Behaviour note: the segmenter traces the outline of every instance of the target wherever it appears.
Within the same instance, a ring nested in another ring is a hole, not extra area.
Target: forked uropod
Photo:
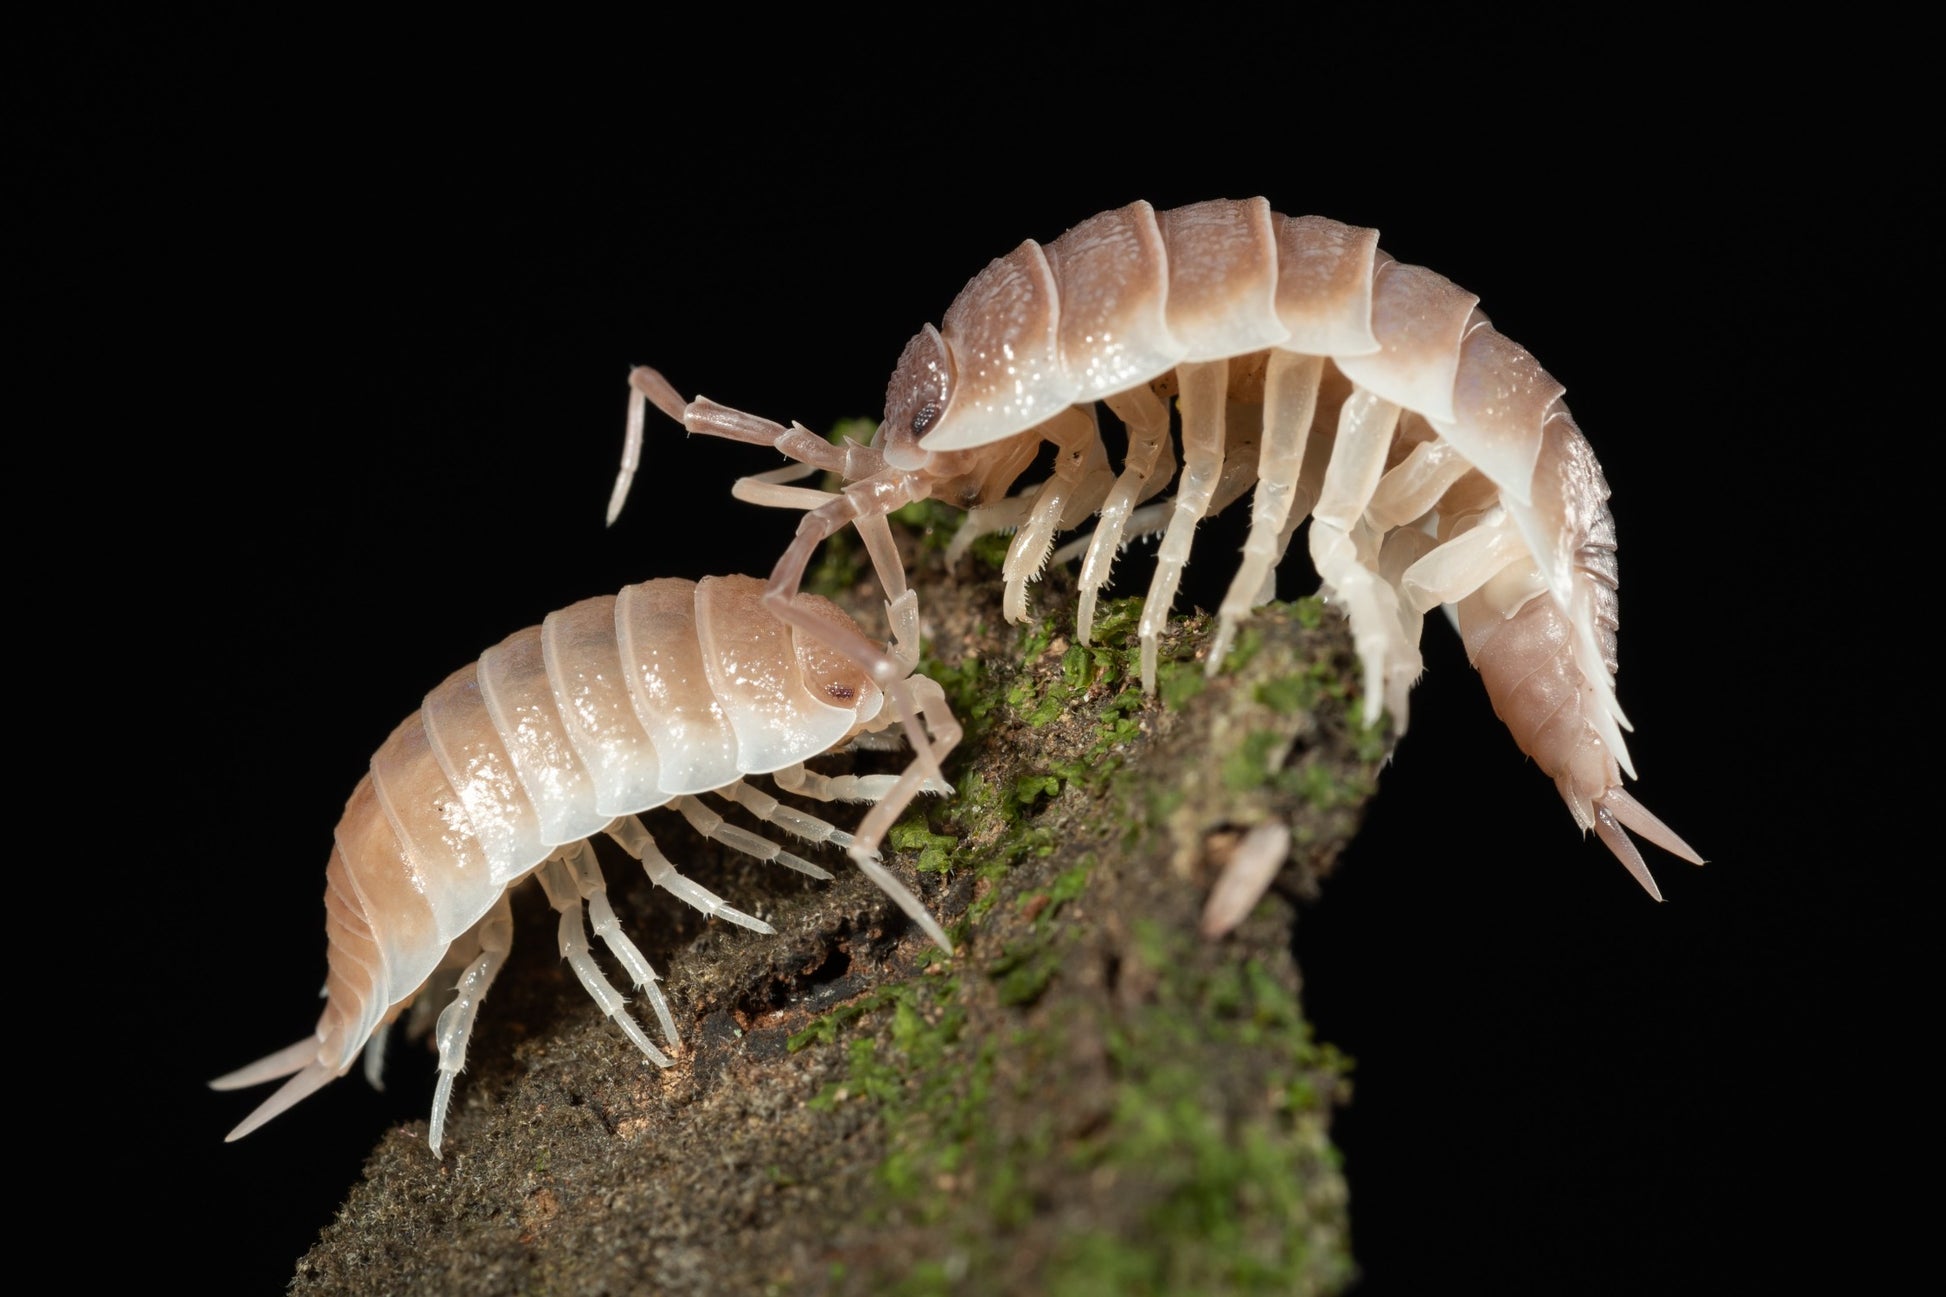
[[[560,916],[560,951],[595,1001],[653,1063],[672,1063],[631,1017],[592,957],[582,912],[649,1002],[671,1047],[679,1035],[654,970],[618,925],[589,837],[603,833],[641,861],[651,880],[703,912],[760,932],[773,930],[680,874],[636,815],[656,807],[676,811],[701,834],[747,854],[825,879],[829,873],[756,833],[724,822],[700,797],[711,794],[806,842],[838,844],[940,946],[951,949],[941,926],[876,857],[885,830],[921,790],[961,733],[937,684],[921,675],[899,681],[919,714],[903,716],[866,671],[820,639],[769,615],[760,582],[744,577],[652,581],[572,605],[503,641],[439,685],[380,747],[348,802],[326,870],[327,999],[313,1035],[211,1083],[221,1090],[290,1078],[228,1136],[243,1137],[348,1070],[363,1050],[368,1076],[377,1081],[388,1026],[409,1006],[421,1031],[431,1020],[429,987],[457,986],[433,1028],[440,1060],[428,1142],[438,1154],[451,1093],[479,1005],[507,956],[513,934],[508,892],[535,876]],[[824,777],[802,763],[908,719],[929,745],[900,775]],[[875,802],[854,837],[743,782],[760,773],[787,792],[814,799]],[[826,600],[806,595],[792,601],[800,621],[861,636],[852,619]]]
[[[1552,778],[1579,825],[1594,830],[1652,896],[1661,896],[1626,828],[1696,864],[1702,858],[1622,787],[1633,771],[1614,688],[1617,617],[1615,538],[1602,472],[1561,398],[1565,389],[1478,310],[1476,297],[1429,270],[1395,261],[1377,247],[1377,231],[1275,212],[1262,199],[1210,201],[1158,212],[1142,201],[1089,218],[1045,246],[1029,240],[977,273],[943,315],[909,342],[888,383],[884,419],[870,446],[843,445],[699,398],[685,402],[656,371],[633,372],[628,440],[609,516],[618,512],[639,456],[648,402],[695,432],[772,446],[802,466],[743,480],[741,498],[807,511],[764,589],[768,606],[789,609],[816,545],[848,524],[857,527],[884,586],[900,656],[915,661],[919,612],[885,526],[889,512],[928,497],[970,511],[955,545],[995,530],[1017,529],[1004,566],[1006,617],[1025,617],[1025,590],[1054,552],[1057,534],[1098,514],[1093,535],[1071,548],[1082,557],[1077,633],[1085,643],[1115,556],[1130,534],[1160,530],[1163,538],[1139,627],[1144,687],[1154,689],[1157,645],[1200,520],[1256,486],[1245,556],[1221,604],[1207,663],[1216,672],[1240,619],[1274,593],[1274,576],[1299,523],[1310,517],[1309,549],[1329,599],[1347,614],[1364,675],[1367,724],[1386,710],[1403,733],[1425,612],[1444,604],[1514,739]],[[828,641],[875,673],[894,674],[895,660],[857,636]],[[1097,401],[1123,424],[1128,446],[1118,473],[1103,445]],[[784,485],[797,472],[837,473],[845,485],[835,495]],[[1054,448],[1052,476],[1013,490],[1047,444]]]

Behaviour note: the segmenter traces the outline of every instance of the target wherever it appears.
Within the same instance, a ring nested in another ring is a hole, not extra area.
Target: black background
[[[256,1097],[210,1094],[202,1082],[307,1032],[323,955],[319,882],[333,824],[370,751],[444,674],[555,607],[647,577],[768,569],[790,518],[730,501],[729,482],[776,459],[651,426],[651,457],[621,525],[602,527],[631,363],[655,363],[683,390],[812,427],[878,411],[899,348],[987,259],[1116,204],[1250,196],[1380,229],[1388,252],[1447,274],[1559,377],[1613,487],[1622,559],[1622,674],[1643,800],[1713,860],[1704,871],[1652,854],[1668,905],[1649,903],[1511,744],[1445,626],[1427,624],[1428,672],[1364,835],[1298,933],[1315,1022],[1358,1061],[1356,1102],[1339,1120],[1365,1292],[1692,1292],[1756,1282],[1858,1285],[1889,1274],[1911,1220],[1894,1183],[1920,1142],[1914,1066],[1916,941],[1914,808],[1892,790],[1922,708],[1924,576],[1890,579],[1902,432],[1918,413],[1892,310],[1927,238],[1886,75],[1835,108],[1816,70],[1859,66],[1843,48],[1771,47],[1580,16],[1573,27],[1468,17],[1443,23],[1196,8],[1042,24],[920,11],[872,32],[730,15],[565,30],[467,24],[444,32],[197,16],[131,23],[103,17],[24,40],[10,56],[17,185],[31,233],[16,246],[29,418],[14,431],[21,583],[43,628],[24,649],[45,682],[29,700],[77,741],[23,815],[56,831],[23,841],[22,927],[41,952],[19,966],[52,1058],[14,1073],[50,1114],[80,1184],[144,1240],[98,1264],[192,1275],[209,1290],[273,1291],[328,1219],[386,1124],[423,1118],[431,1081],[415,1059],[383,1096],[348,1077],[238,1146],[219,1142]]]

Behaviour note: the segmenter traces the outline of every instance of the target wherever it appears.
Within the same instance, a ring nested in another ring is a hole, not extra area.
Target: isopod
[[[1093,535],[1068,550],[1082,556],[1076,631],[1085,644],[1115,556],[1131,533],[1163,532],[1139,627],[1143,686],[1154,689],[1158,642],[1199,523],[1256,484],[1243,560],[1221,603],[1207,667],[1215,673],[1242,617],[1274,593],[1274,574],[1299,523],[1310,517],[1309,549],[1329,599],[1348,616],[1365,683],[1365,722],[1387,711],[1403,733],[1424,613],[1443,604],[1513,738],[1550,776],[1583,832],[1591,828],[1653,897],[1661,894],[1624,827],[1698,865],[1702,857],[1622,788],[1634,774],[1616,694],[1617,567],[1607,485],[1554,380],[1529,353],[1494,329],[1472,295],[1430,270],[1396,261],[1377,247],[1377,232],[1314,216],[1286,217],[1261,199],[1209,201],[1159,212],[1143,201],[1092,216],[1045,246],[1029,240],[974,275],[935,328],[928,323],[907,345],[889,381],[883,421],[870,445],[840,445],[701,398],[687,402],[653,369],[632,372],[629,436],[609,515],[619,510],[639,454],[647,402],[696,432],[772,446],[801,465],[743,480],[741,498],[807,511],[766,585],[766,603],[786,608],[817,545],[846,525],[857,526],[885,588],[899,659],[850,641],[836,646],[882,675],[917,653],[918,610],[886,531],[887,513],[928,497],[970,511],[955,547],[986,531],[1017,529],[1004,565],[1006,617],[1026,616],[1026,588],[1053,554],[1056,534],[1098,514]],[[1103,442],[1095,403],[1106,405],[1128,432],[1123,467],[1114,471]],[[811,469],[841,475],[836,496],[782,484]],[[1052,476],[1010,494],[1046,444],[1054,447]],[[1182,473],[1171,499],[1149,504],[1177,475],[1171,397],[1180,423]]]
[[[511,948],[509,891],[534,876],[559,914],[560,951],[590,995],[646,1057],[661,1067],[672,1063],[629,1014],[591,956],[582,913],[648,1001],[670,1046],[680,1040],[656,973],[616,921],[589,837],[602,832],[642,862],[651,880],[705,913],[765,934],[773,929],[678,873],[636,814],[662,806],[681,814],[697,831],[734,849],[824,879],[829,873],[758,834],[727,823],[699,797],[711,793],[804,840],[839,845],[936,943],[951,950],[946,934],[921,903],[878,861],[876,848],[889,825],[920,790],[961,734],[938,685],[922,675],[900,681],[929,730],[929,750],[898,775],[827,777],[806,769],[803,762],[906,719],[867,673],[819,638],[788,627],[766,612],[762,583],[747,577],[654,580],[572,605],[509,637],[439,685],[379,748],[347,804],[326,869],[327,1001],[313,1035],[210,1084],[225,1090],[290,1078],[228,1135],[238,1140],[344,1073],[363,1050],[368,1078],[377,1081],[388,1026],[411,1006],[415,1028],[428,1025],[431,985],[457,988],[432,1029],[440,1060],[428,1141],[436,1156],[477,1009]],[[812,799],[875,802],[854,837],[743,782],[767,774],[780,789]],[[792,601],[800,620],[861,634],[848,616],[827,600],[806,595]]]

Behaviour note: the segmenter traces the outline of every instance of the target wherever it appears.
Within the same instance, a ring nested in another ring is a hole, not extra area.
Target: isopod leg
[[[1184,451],[1182,479],[1139,623],[1143,691],[1154,693],[1159,641],[1192,546],[1194,529],[1206,512],[1221,476],[1224,456],[1228,361],[1182,364],[1178,368]]]
[[[765,838],[729,823],[694,797],[684,796],[673,799],[668,807],[678,812],[698,834],[765,863],[774,863],[818,879],[828,879],[833,876],[822,868],[786,850]]]
[[[640,365],[630,371],[626,434],[622,462],[611,495],[607,518],[611,525],[619,515],[640,462],[647,405],[651,403],[688,431],[746,443],[768,445],[801,464],[838,475],[853,483],[884,471],[884,457],[871,447],[851,442],[836,446],[795,422],[788,428],[769,420],[700,397],[687,403],[659,372]]]
[[[821,801],[875,803],[890,795],[898,784],[899,776],[882,774],[866,775],[824,776],[799,764],[774,772],[771,779],[787,791]],[[922,786],[922,791],[949,795],[953,789],[946,783],[928,780]],[[849,847],[853,839],[847,833],[838,845]]]
[[[1457,604],[1514,562],[1529,557],[1523,541],[1504,509],[1493,509],[1474,524],[1431,549],[1402,573],[1400,588],[1408,606],[1421,613],[1439,604]]]
[[[598,860],[590,844],[584,840],[561,849],[561,860],[572,874],[578,891],[588,905],[591,927],[628,974],[633,985],[647,997],[667,1040],[673,1046],[681,1044],[674,1020],[659,986],[660,977],[623,930],[609,903]]]
[[[1071,406],[1038,427],[1039,434],[1057,447],[1054,474],[1037,493],[1030,515],[1013,540],[1004,567],[1003,616],[1012,623],[1026,619],[1025,584],[1038,578],[1051,551],[1056,532],[1066,521],[1085,516],[1108,490],[1111,478],[1092,403],[1081,406]]]
[[[559,949],[580,983],[601,1010],[653,1064],[659,1067],[670,1067],[673,1061],[650,1041],[640,1025],[626,1011],[626,999],[606,980],[593,959],[582,912],[580,882],[559,854],[542,865],[536,872],[552,906],[559,912]],[[673,1025],[664,1006],[660,1015],[674,1042]],[[662,1000],[658,991],[653,997],[658,1003]]]
[[[862,534],[870,534],[864,519],[883,516],[919,498],[912,478],[889,473],[848,486],[842,495],[802,518],[793,541],[774,567],[764,595],[765,606],[784,623],[805,632],[864,668],[892,701],[904,723],[907,737],[928,778],[944,782],[939,762],[944,752],[936,752],[921,726],[907,681],[911,667],[858,631],[798,608],[795,601],[811,556],[817,546],[846,525],[859,525]],[[894,555],[889,566],[897,570],[900,591],[890,609],[895,624],[909,612],[916,633],[916,597],[904,590],[903,569]]]
[[[1401,407],[1359,388],[1344,402],[1329,466],[1313,516],[1310,543],[1313,562],[1334,600],[1342,605],[1349,619],[1365,682],[1364,724],[1376,724],[1383,708],[1390,711],[1400,734],[1407,728],[1409,692],[1423,667],[1417,643],[1406,635],[1397,591],[1379,575],[1376,536],[1361,520],[1381,478]]]
[[[1314,416],[1323,372],[1323,358],[1272,351],[1266,374],[1262,440],[1250,531],[1244,549],[1244,558],[1221,604],[1217,629],[1211,644],[1206,667],[1209,676],[1217,675],[1239,623],[1256,605],[1284,551],[1281,540],[1299,494],[1299,482],[1309,430]]]
[[[719,791],[719,795],[741,806],[762,821],[776,826],[806,842],[848,847],[853,840],[851,835],[822,819],[786,805],[740,780]],[[799,765],[789,768],[803,774],[803,767]]]
[[[1143,386],[1106,398],[1106,403],[1126,427],[1130,446],[1124,468],[1100,511],[1099,522],[1088,544],[1079,579],[1080,590],[1077,613],[1077,637],[1081,644],[1091,643],[1092,624],[1099,591],[1109,584],[1113,563],[1123,544],[1134,506],[1165,484],[1174,467],[1167,406],[1151,387]],[[1157,466],[1166,459],[1166,468],[1158,479]]]
[[[908,589],[905,571],[885,515],[868,515],[856,519],[856,527],[870,557],[884,593],[893,655],[907,673],[916,665],[920,652],[920,633],[916,591]],[[812,470],[809,465],[797,464],[767,473],[738,479],[731,492],[736,499],[762,506],[800,509],[810,513],[841,497],[825,491],[788,486],[783,484]]]
[[[763,934],[775,932],[771,926],[727,904],[718,896],[682,875],[662,853],[645,827],[634,816],[625,816],[610,823],[604,831],[626,851],[641,862],[652,883],[665,889],[707,916],[716,917]]]
[[[454,999],[440,1015],[435,1029],[439,1073],[432,1108],[427,1144],[435,1157],[439,1156],[453,1084],[464,1067],[467,1044],[479,1007],[512,947],[512,917],[507,895],[504,891],[487,916],[474,928],[471,937],[481,953],[459,978]]]
[[[864,800],[876,803],[854,836],[846,838],[844,844],[854,863],[908,914],[934,942],[949,953],[953,948],[943,929],[914,895],[879,863],[877,849],[885,834],[920,791],[947,792],[951,789],[926,777],[916,757],[898,777],[878,776],[828,778],[798,765],[774,772],[772,778],[787,791],[821,800]],[[911,679],[912,690],[936,749],[942,757],[957,744],[963,733],[938,684],[923,676]]]
[[[367,1041],[362,1052],[362,1068],[366,1081],[374,1090],[381,1091],[385,1089],[383,1075],[389,1041],[393,1023],[382,1022]]]
[[[879,863],[877,845],[892,823],[919,791],[950,791],[921,778],[916,786],[908,786],[904,776],[879,776],[827,778],[799,765],[775,772],[772,777],[785,790],[822,800],[869,801],[877,804],[855,837],[832,829],[830,840],[844,846],[857,866],[942,948],[951,954],[952,946],[944,931],[919,900]],[[948,748],[959,739],[957,722],[953,723]],[[921,676],[914,684],[938,689],[935,683]],[[905,774],[915,774],[916,760]],[[936,702],[944,708],[943,691]]]
[[[870,556],[885,599],[892,655],[902,674],[909,674],[917,665],[921,651],[919,617],[916,592],[908,588],[903,562],[898,554],[885,514],[868,514],[857,519],[856,529]]]
[[[847,850],[856,865],[898,904],[942,950],[952,953],[951,940],[922,903],[879,863],[877,849],[885,834],[929,781],[921,761],[916,755],[889,792],[872,807]],[[942,758],[956,746],[962,735],[961,727],[953,716],[939,684],[922,675],[909,680],[914,706],[922,709],[927,729],[931,732],[934,752]]]

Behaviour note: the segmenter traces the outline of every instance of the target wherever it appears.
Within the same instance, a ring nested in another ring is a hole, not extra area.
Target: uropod
[[[885,590],[897,656],[857,637],[827,641],[881,676],[916,656],[919,610],[887,531],[886,515],[910,502],[932,498],[969,512],[955,550],[982,533],[1015,530],[1004,567],[1006,617],[1026,617],[1026,587],[1052,557],[1081,557],[1076,632],[1085,644],[1116,555],[1131,535],[1159,531],[1162,536],[1139,627],[1144,688],[1154,689],[1157,645],[1201,519],[1249,492],[1253,511],[1242,561],[1221,603],[1207,665],[1215,673],[1242,617],[1274,594],[1276,572],[1301,522],[1327,597],[1347,615],[1364,677],[1367,724],[1386,711],[1404,732],[1425,613],[1443,605],[1512,737],[1549,775],[1582,830],[1592,829],[1653,897],[1661,895],[1627,829],[1695,864],[1702,857],[1623,788],[1634,775],[1614,687],[1618,609],[1614,528],[1601,469],[1563,401],[1564,387],[1478,310],[1478,298],[1430,270],[1396,261],[1377,247],[1377,232],[1315,216],[1287,217],[1259,199],[1209,201],[1159,212],[1143,201],[1088,218],[1045,246],[1029,239],[973,276],[936,327],[928,324],[906,345],[888,384],[883,421],[870,445],[840,444],[699,397],[688,402],[654,369],[633,371],[628,438],[609,516],[619,511],[641,451],[646,406],[651,403],[693,432],[774,446],[798,466],[743,479],[740,498],[806,512],[765,587],[764,601],[787,617],[815,547],[845,526],[857,527]],[[1106,407],[1127,434],[1119,470],[1108,455],[1098,407]],[[815,469],[843,480],[834,494],[784,484]],[[1093,515],[1093,533],[1056,554],[1057,537]],[[1052,454],[1049,475],[1021,485],[1023,474]]]
[[[885,831],[921,790],[945,791],[927,777],[962,734],[936,682],[907,674],[898,681],[911,713],[845,654],[767,612],[763,584],[750,577],[655,580],[575,604],[508,638],[441,683],[380,747],[348,801],[326,869],[327,1002],[313,1035],[211,1083],[221,1090],[290,1078],[228,1136],[243,1137],[348,1070],[363,1051],[367,1076],[377,1082],[388,1026],[411,1007],[410,1027],[432,1029],[440,1060],[428,1142],[439,1153],[447,1109],[478,1008],[511,949],[510,889],[534,876],[560,915],[560,951],[593,999],[653,1063],[669,1066],[592,958],[583,915],[650,1004],[671,1047],[680,1039],[654,970],[617,923],[589,837],[603,833],[641,861],[651,880],[706,914],[767,934],[773,929],[678,873],[637,815],[660,807],[680,814],[696,831],[737,851],[825,879],[829,873],[761,835],[725,822],[703,795],[742,807],[766,825],[812,843],[838,844],[941,947],[951,947],[936,919],[877,859]],[[803,762],[901,723],[925,745],[900,775],[824,777]],[[813,800],[875,802],[854,836],[743,781],[764,774],[781,790]],[[828,600],[801,594],[791,602],[800,621],[863,637],[853,621]],[[447,986],[455,993],[432,1024],[432,988]]]

